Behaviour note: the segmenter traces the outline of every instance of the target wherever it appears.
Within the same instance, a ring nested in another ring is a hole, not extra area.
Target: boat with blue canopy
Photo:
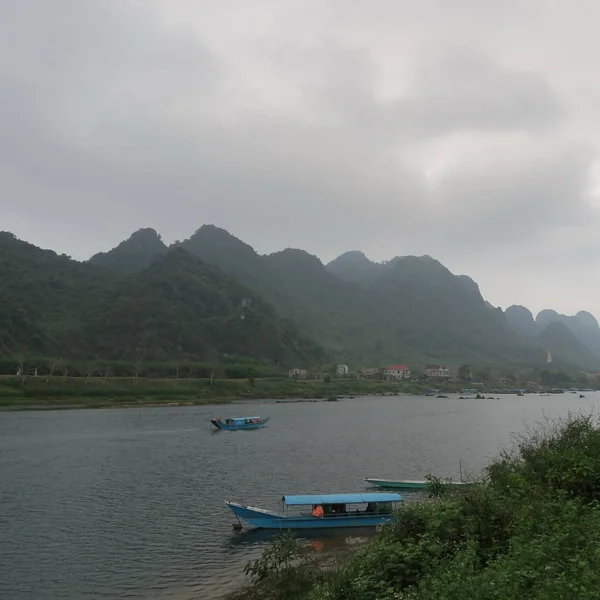
[[[229,418],[222,420],[220,417],[211,419],[211,423],[218,429],[223,430],[230,430],[257,429],[263,427],[269,419],[269,417],[264,417],[256,416],[254,417],[249,417]]]
[[[227,505],[238,519],[239,527],[236,523],[233,528],[240,529],[243,521],[257,528],[272,529],[308,529],[327,528],[372,527],[390,520],[393,512],[403,500],[399,493],[364,493],[359,494],[297,495],[287,495],[282,497],[282,512],[278,513],[256,507],[227,501]]]

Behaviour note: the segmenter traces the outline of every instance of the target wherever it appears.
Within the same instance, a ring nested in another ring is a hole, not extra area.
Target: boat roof
[[[234,417],[228,418],[234,421],[244,421],[250,419],[254,420],[255,419],[260,419],[263,417],[257,416],[251,416],[247,417]]]
[[[382,502],[397,502],[402,500],[402,496],[397,493],[365,493],[363,494],[339,494],[317,495],[291,495],[283,496],[282,500],[284,504],[289,505],[344,504],[359,503]]]

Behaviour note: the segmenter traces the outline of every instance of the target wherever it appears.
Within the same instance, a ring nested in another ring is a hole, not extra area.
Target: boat
[[[424,480],[401,480],[378,478],[365,478],[365,482],[377,487],[388,488],[408,489],[413,490],[424,490],[431,482]],[[463,481],[463,462],[460,458],[459,463],[460,481],[453,481],[449,478],[441,481],[444,485],[451,487],[459,487],[469,485]]]
[[[269,417],[264,417],[256,416],[254,417],[250,417],[228,418],[224,420],[220,418],[214,418],[210,421],[217,429],[224,430],[232,430],[257,429],[263,427],[269,419]]]
[[[365,482],[377,487],[419,490],[425,489],[430,482],[423,480],[400,480],[377,478],[365,478]],[[443,481],[442,483],[451,487],[457,487],[467,485],[466,483],[458,481],[456,482],[451,481],[447,482]]]
[[[242,521],[257,528],[268,529],[310,529],[364,527],[373,527],[390,520],[393,512],[402,501],[402,496],[397,493],[379,493],[314,495],[286,495],[282,497],[282,512],[278,513],[252,506],[227,501],[226,505],[230,508],[238,520],[233,529],[242,529]],[[289,510],[298,508],[298,512]],[[303,512],[302,507],[307,507]]]

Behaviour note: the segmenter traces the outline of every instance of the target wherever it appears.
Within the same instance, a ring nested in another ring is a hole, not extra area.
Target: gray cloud
[[[589,259],[600,231],[597,203],[589,190],[597,190],[598,108],[587,100],[600,92],[593,84],[596,62],[588,57],[590,48],[575,44],[572,60],[587,70],[587,78],[578,79],[559,62],[564,40],[554,36],[562,21],[593,18],[563,11],[540,0],[485,3],[463,0],[446,7],[435,1],[324,2],[291,0],[229,3],[153,0],[68,0],[16,2],[0,0],[0,173],[3,183],[3,227],[32,242],[83,258],[114,245],[138,227],[153,226],[169,241],[186,237],[203,222],[221,225],[266,253],[289,245],[303,247],[327,260],[350,248],[361,248],[377,260],[400,254],[432,254],[455,270],[472,274],[493,303],[505,302],[507,283],[515,290],[515,272],[535,285],[518,284],[521,296],[514,300],[538,310],[549,304],[563,311],[574,305],[600,313],[596,284],[598,269]],[[556,291],[556,280],[561,277],[586,286],[575,300]]]

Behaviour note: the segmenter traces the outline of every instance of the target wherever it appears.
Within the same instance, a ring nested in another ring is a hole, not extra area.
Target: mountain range
[[[546,309],[535,318],[525,307],[512,306],[504,312],[484,300],[476,283],[467,275],[456,275],[430,256],[402,256],[377,264],[358,251],[347,252],[328,264],[302,250],[288,249],[264,256],[223,229],[205,224],[186,240],[167,246],[154,229],[141,229],[113,249],[95,255],[83,263],[28,244],[9,233],[0,233],[0,355],[31,354],[131,360],[204,360],[216,353],[247,357],[289,366],[322,364],[329,361],[347,362],[359,367],[401,363],[445,362],[449,365],[491,363],[544,366],[547,350],[551,350],[554,363],[566,368],[600,369],[600,328],[592,314],[581,312],[571,318]]]

